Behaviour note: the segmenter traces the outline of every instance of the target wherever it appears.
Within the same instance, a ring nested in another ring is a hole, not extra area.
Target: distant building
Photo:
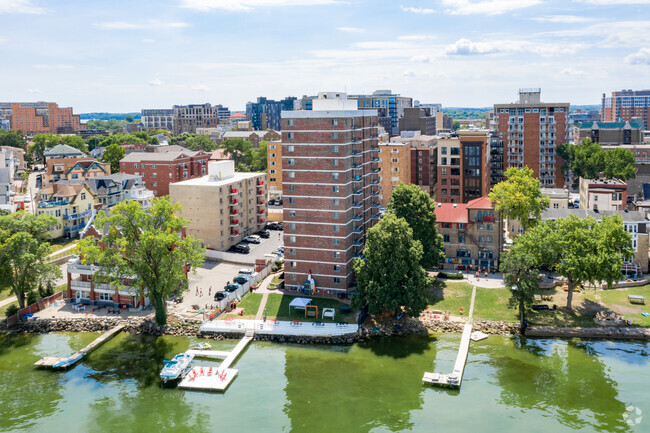
[[[466,203],[438,203],[435,210],[437,230],[442,236],[445,249],[444,258],[440,265],[440,269],[461,270],[498,270],[500,255],[503,248],[503,220],[487,197],[482,197]]]
[[[568,189],[552,188],[541,188],[541,193],[543,197],[549,198],[549,209],[570,209],[570,195]],[[519,219],[508,219],[507,221],[508,237],[512,239],[521,234],[523,234],[524,231]]]
[[[269,194],[273,197],[281,197],[283,188],[282,177],[282,141],[270,141],[267,145],[267,158],[268,180]]]
[[[408,131],[418,131],[423,135],[435,135],[436,131],[436,117],[427,116],[427,110],[419,107],[415,107],[411,108],[405,108],[403,116],[399,118],[399,132]]]
[[[387,146],[396,143],[403,143],[409,146],[409,153],[404,173],[406,181],[404,183],[417,185],[431,197],[434,198],[436,192],[438,152],[437,143],[439,137],[428,135],[421,135],[419,131],[402,131],[399,137],[393,137]],[[384,191],[383,186],[388,186],[384,177],[389,175],[387,167],[382,155],[382,148],[380,145],[380,164],[382,188],[380,188],[381,198],[382,203],[389,203],[391,192],[394,186],[392,180],[395,176],[391,174],[391,190]],[[401,155],[395,155],[390,158],[391,162],[390,170],[394,170],[392,161],[396,158],[401,162]]]
[[[392,135],[399,135],[399,118],[404,115],[404,109],[413,106],[413,99],[409,97],[404,97],[397,94],[393,94],[391,90],[377,90],[370,95],[349,95],[349,99],[357,100],[359,109],[374,109],[378,110],[378,117],[386,117],[390,118],[390,128],[385,130]]]
[[[569,114],[569,124],[571,125],[590,124],[601,121],[601,115],[599,111],[595,110],[586,111],[579,109]]]
[[[565,181],[564,174],[561,169],[563,162],[556,152],[558,146],[568,141],[568,123],[569,103],[542,103],[540,99],[541,89],[519,89],[519,102],[508,104],[494,104],[494,111],[497,124],[498,139],[504,150],[503,171],[511,167],[522,168],[526,166],[533,170],[533,175],[539,179],[543,187],[563,188]]]
[[[191,151],[186,149],[182,151],[158,152],[134,152],[127,155],[120,161],[120,172],[142,176],[143,182],[147,188],[151,189],[156,197],[169,196],[169,185],[172,183],[203,176],[207,174],[207,162],[212,154],[200,151]],[[170,146],[157,146],[164,149]]]
[[[92,158],[58,158],[54,159],[48,159],[46,163],[46,171],[41,175],[42,185],[45,185],[63,180],[76,181],[83,181],[94,177],[110,175],[111,173],[110,164],[100,162]]]
[[[60,144],[48,149],[44,152],[44,156],[46,161],[50,159],[73,158],[80,158],[85,156],[85,154],[79,150],[71,146],[63,144]]]
[[[246,105],[246,116],[252,123],[253,130],[261,130],[272,129],[278,131],[281,129],[281,111],[292,111],[297,97],[287,97],[282,100],[277,101],[263,97],[258,97],[256,102],[248,102]]]
[[[15,167],[11,157],[12,156],[9,152],[5,152],[4,149],[0,149],[0,209],[12,212],[16,210],[12,205],[11,195],[12,191],[12,185],[15,171]]]
[[[401,183],[407,184],[411,184],[411,147],[409,143],[395,142],[379,143],[380,173],[379,197],[382,207],[386,207],[390,201],[393,189]]]
[[[604,146],[637,145],[644,145],[644,140],[643,127],[641,122],[634,121],[614,122],[601,122],[597,121],[590,123],[581,123],[575,131],[579,134],[574,140],[576,144],[580,144],[584,139],[589,139]]]
[[[86,129],[86,125],[81,123],[79,115],[74,115],[72,107],[59,107],[57,103],[40,101],[33,103],[16,103],[8,102],[0,103],[0,119],[10,122],[10,129],[16,131],[20,130],[24,133],[30,135],[41,133],[51,133],[55,134],[68,133],[73,133],[76,131]]]
[[[208,103],[203,104],[177,105],[173,105],[173,134],[178,135],[185,133],[196,133],[196,128],[210,128],[217,127],[218,124],[230,118],[230,112],[228,108],[221,105],[214,106]]]
[[[171,202],[179,202],[182,206],[182,217],[188,220],[187,233],[201,239],[207,248],[222,251],[229,249],[233,245],[239,243],[245,236],[253,234],[267,226],[267,206],[266,173],[243,173],[234,171],[234,161],[227,161],[210,162],[208,166],[208,175],[171,184],[169,188]]]
[[[609,98],[603,92],[601,112],[602,121],[609,122],[618,122],[631,121],[635,118],[641,119],[644,130],[649,130],[648,122],[650,113],[650,90],[641,90],[635,91],[630,89],[612,92]]]
[[[579,204],[579,208],[600,211],[618,211],[625,210],[627,206],[627,184],[619,179],[590,179],[580,178],[579,185],[580,197]]]
[[[0,129],[8,130],[12,129],[10,127],[10,120],[8,119],[0,119]]]
[[[281,134],[276,131],[272,130],[266,131],[229,131],[224,133],[221,138],[221,141],[232,138],[239,138],[252,143],[255,148],[258,148],[261,141],[276,141],[281,139]]]
[[[165,129],[169,131],[174,131],[174,109],[143,109],[141,112],[141,122],[144,129]]]

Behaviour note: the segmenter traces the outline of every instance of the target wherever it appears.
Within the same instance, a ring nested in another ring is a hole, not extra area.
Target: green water
[[[461,392],[423,387],[420,380],[425,371],[451,371],[460,335],[441,335],[436,339],[419,338],[397,339],[351,346],[304,346],[254,342],[235,365],[240,373],[225,394],[201,393],[161,388],[157,375],[164,361],[199,340],[171,337],[157,338],[120,334],[66,373],[35,369],[31,364],[43,356],[68,355],[94,339],[99,334],[53,334],[0,337],[0,431],[5,432],[271,432],[388,432],[392,431],[437,432],[650,432],[650,380],[647,343],[544,340],[494,337],[472,344]],[[642,409],[644,417],[631,427],[623,417],[629,405]],[[235,341],[211,343],[216,350],[233,348]],[[202,360],[201,365],[217,365]]]

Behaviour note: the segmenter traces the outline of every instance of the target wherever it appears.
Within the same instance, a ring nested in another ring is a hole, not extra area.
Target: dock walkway
[[[98,347],[105,342],[109,340],[121,331],[125,325],[118,325],[106,332],[92,342],[69,357],[65,358],[59,357],[44,357],[34,363],[35,366],[49,368],[66,368],[75,364],[87,354]]]
[[[468,355],[472,332],[472,319],[476,290],[475,286],[472,293],[469,314],[469,323],[464,325],[459,349],[452,373],[448,374],[435,373],[425,372],[422,379],[423,383],[433,385],[455,387],[460,388]]]

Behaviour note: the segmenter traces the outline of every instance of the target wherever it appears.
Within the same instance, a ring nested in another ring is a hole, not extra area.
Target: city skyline
[[[542,101],[599,105],[602,94],[617,90],[646,88],[650,67],[650,20],[640,20],[650,0],[575,0],[570,2],[533,0],[494,0],[380,1],[352,0],[173,0],[98,4],[78,1],[0,0],[0,54],[11,67],[4,70],[0,91],[5,101],[56,101],[62,106],[73,106],[76,112],[122,112],[184,104],[210,102],[241,111],[260,95],[276,99],[331,90],[358,94],[386,88],[424,103],[439,102],[445,106],[488,107],[496,103],[514,102],[519,87],[542,87]]]

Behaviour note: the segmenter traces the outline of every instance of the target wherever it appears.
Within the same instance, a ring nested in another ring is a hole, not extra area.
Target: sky
[[[542,87],[542,101],[578,104],[600,104],[602,94],[621,89],[642,89],[650,87],[650,0],[137,0],[0,0],[0,101],[53,101],[79,112],[127,112],[150,108],[169,108],[175,104],[202,103],[224,104],[234,110],[244,110],[246,102],[261,96],[278,99],[288,96],[313,95],[320,91],[345,91],[355,95],[384,89],[428,103],[459,107],[482,107],[516,101],[518,88]]]

